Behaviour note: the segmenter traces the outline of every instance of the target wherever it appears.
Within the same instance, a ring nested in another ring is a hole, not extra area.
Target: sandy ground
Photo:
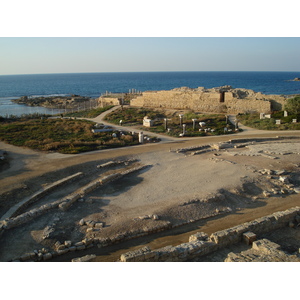
[[[82,219],[103,222],[105,227],[93,236],[105,237],[118,233],[132,230],[137,227],[151,226],[154,220],[139,220],[141,216],[156,214],[160,217],[157,222],[169,221],[174,224],[185,220],[206,218],[220,212],[230,210],[234,212],[247,208],[254,208],[269,200],[262,196],[263,191],[274,187],[273,183],[257,171],[261,169],[288,170],[293,176],[293,181],[299,184],[299,163],[300,143],[296,140],[287,140],[281,143],[260,143],[247,148],[222,150],[217,153],[211,152],[198,155],[192,155],[174,152],[176,149],[198,145],[210,144],[234,138],[275,136],[279,135],[300,136],[299,132],[260,132],[246,129],[242,134],[227,136],[192,139],[169,139],[165,136],[161,143],[144,145],[75,155],[65,155],[54,153],[43,153],[13,146],[0,142],[0,149],[8,151],[9,166],[3,166],[0,175],[1,196],[0,205],[1,217],[9,208],[45,185],[80,171],[84,172],[84,178],[58,189],[27,209],[30,209],[61,198],[102,174],[96,166],[107,161],[117,159],[138,159],[134,164],[147,165],[146,169],[98,189],[88,195],[83,202],[77,202],[66,212],[56,210],[38,218],[33,222],[9,230],[1,236],[0,261],[7,261],[28,252],[45,247],[51,248],[56,241],[72,240],[76,242],[89,235],[84,227],[77,224]],[[55,229],[53,236],[47,240],[42,237],[45,227],[50,225]],[[262,151],[275,155],[277,159],[271,159],[261,155]],[[220,191],[225,197],[207,201],[214,195]],[[276,211],[276,206],[270,206],[266,214]],[[291,206],[297,203],[297,198],[292,197]],[[238,213],[235,217],[237,223],[239,219]]]

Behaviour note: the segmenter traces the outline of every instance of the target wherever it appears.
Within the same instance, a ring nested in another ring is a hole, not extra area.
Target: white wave
[[[69,94],[50,94],[48,95],[33,95],[29,96],[29,98],[33,98],[44,97],[62,97],[69,96]]]

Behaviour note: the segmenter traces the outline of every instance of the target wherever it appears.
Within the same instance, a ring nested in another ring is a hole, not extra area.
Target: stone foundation
[[[236,244],[242,241],[245,233],[251,232],[255,234],[260,234],[272,231],[289,225],[289,221],[295,221],[295,218],[300,215],[300,207],[296,207],[284,211],[276,212],[270,215],[256,219],[250,222],[247,222],[237,226],[213,233],[208,239],[204,233],[198,234],[191,236],[188,243],[184,243],[176,246],[169,246],[155,250],[152,250],[147,247],[133,251],[128,252],[121,255],[120,260],[123,262],[146,262],[173,261],[171,262],[180,261],[187,261],[200,256],[206,255],[231,245]],[[260,247],[261,243],[255,242],[253,240],[254,247]]]

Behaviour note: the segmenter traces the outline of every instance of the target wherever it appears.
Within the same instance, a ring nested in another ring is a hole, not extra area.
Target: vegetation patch
[[[106,116],[106,120],[115,124],[120,124],[120,120],[122,120],[122,124],[127,126],[134,125],[142,126],[145,115],[146,116],[153,121],[153,126],[147,128],[147,130],[160,134],[165,134],[176,137],[182,136],[183,130],[183,124],[185,124],[185,131],[184,136],[193,137],[199,136],[216,135],[226,134],[235,132],[235,126],[227,121],[225,114],[203,114],[192,112],[188,112],[184,114],[181,120],[177,114],[165,112],[165,111],[154,110],[149,108],[123,108],[115,111]],[[205,122],[201,127],[199,122]]]
[[[143,119],[146,115],[147,116],[151,119],[156,119],[165,118],[165,116],[162,112],[153,110],[152,109],[142,108],[129,108],[125,108],[116,110],[106,116],[105,120],[107,120],[107,121],[115,124],[119,124],[121,119],[123,125],[139,125],[143,124]]]
[[[100,107],[93,109],[83,111],[68,113],[64,114],[64,116],[69,117],[76,117],[89,118],[93,118],[97,117],[97,116],[113,107],[114,106],[106,106],[102,108]]]
[[[240,123],[244,124],[246,126],[262,130],[300,130],[300,124],[299,122],[300,118],[300,114],[291,114],[285,117],[283,111],[279,111],[281,112],[275,112],[271,114],[271,118],[268,118],[260,119],[260,114],[255,113],[249,114],[239,114],[237,117]],[[280,120],[280,124],[276,124],[276,120]],[[297,121],[295,124],[293,121],[295,118]]]
[[[0,126],[0,140],[16,146],[21,146],[44,151],[54,151],[62,153],[73,154],[89,151],[134,145],[138,144],[138,136],[125,132],[118,132],[120,131],[94,133],[91,131],[94,125],[93,122],[84,120],[64,119],[29,119],[21,120],[2,119]]]

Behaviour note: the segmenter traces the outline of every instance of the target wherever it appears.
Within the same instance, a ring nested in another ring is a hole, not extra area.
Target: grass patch
[[[96,150],[134,145],[138,144],[138,137],[125,132],[121,135],[119,131],[111,132],[92,133],[91,131],[95,123],[85,120],[63,119],[40,119],[18,120],[19,121],[5,119],[0,124],[0,140],[16,146],[21,146],[43,151],[55,151],[61,153],[75,154],[77,153]],[[114,132],[117,137],[111,137]]]
[[[296,118],[299,122],[300,116],[300,115],[290,115],[286,117],[284,117],[284,113],[285,112],[281,111],[280,112],[276,112],[271,115],[271,118],[260,119],[260,115],[258,114],[239,114],[237,117],[240,123],[241,123],[246,126],[262,130],[300,130],[300,123],[293,123],[292,120]],[[281,120],[281,124],[280,125],[276,124],[276,120]]]
[[[105,120],[106,120],[114,124],[119,124],[121,119],[123,125],[139,125],[143,123],[143,119],[146,115],[147,116],[151,119],[163,118],[166,116],[165,115],[158,111],[152,110],[153,109],[139,108],[122,108],[124,109],[119,109],[113,112],[106,116]]]
[[[134,125],[135,126],[142,126],[144,117],[147,116],[154,121],[153,127],[147,127],[147,130],[159,134],[166,134],[171,136],[178,137],[183,132],[183,128],[180,122],[178,115],[169,115],[161,111],[148,108],[124,108],[122,109],[118,109],[106,116],[106,120],[115,124],[120,124],[120,120],[122,120],[122,124],[126,126]],[[182,123],[186,125],[186,129],[185,136],[194,137],[201,136],[226,134],[235,132],[235,127],[231,124],[227,124],[225,115],[221,114],[201,114],[193,112],[188,112],[183,117]],[[202,128],[200,127],[199,122],[204,122],[207,124]],[[165,126],[165,117],[167,120],[167,129]],[[194,127],[192,119],[196,119],[195,125]],[[224,131],[225,126],[229,130],[225,132]],[[145,126],[140,128],[145,130]]]

